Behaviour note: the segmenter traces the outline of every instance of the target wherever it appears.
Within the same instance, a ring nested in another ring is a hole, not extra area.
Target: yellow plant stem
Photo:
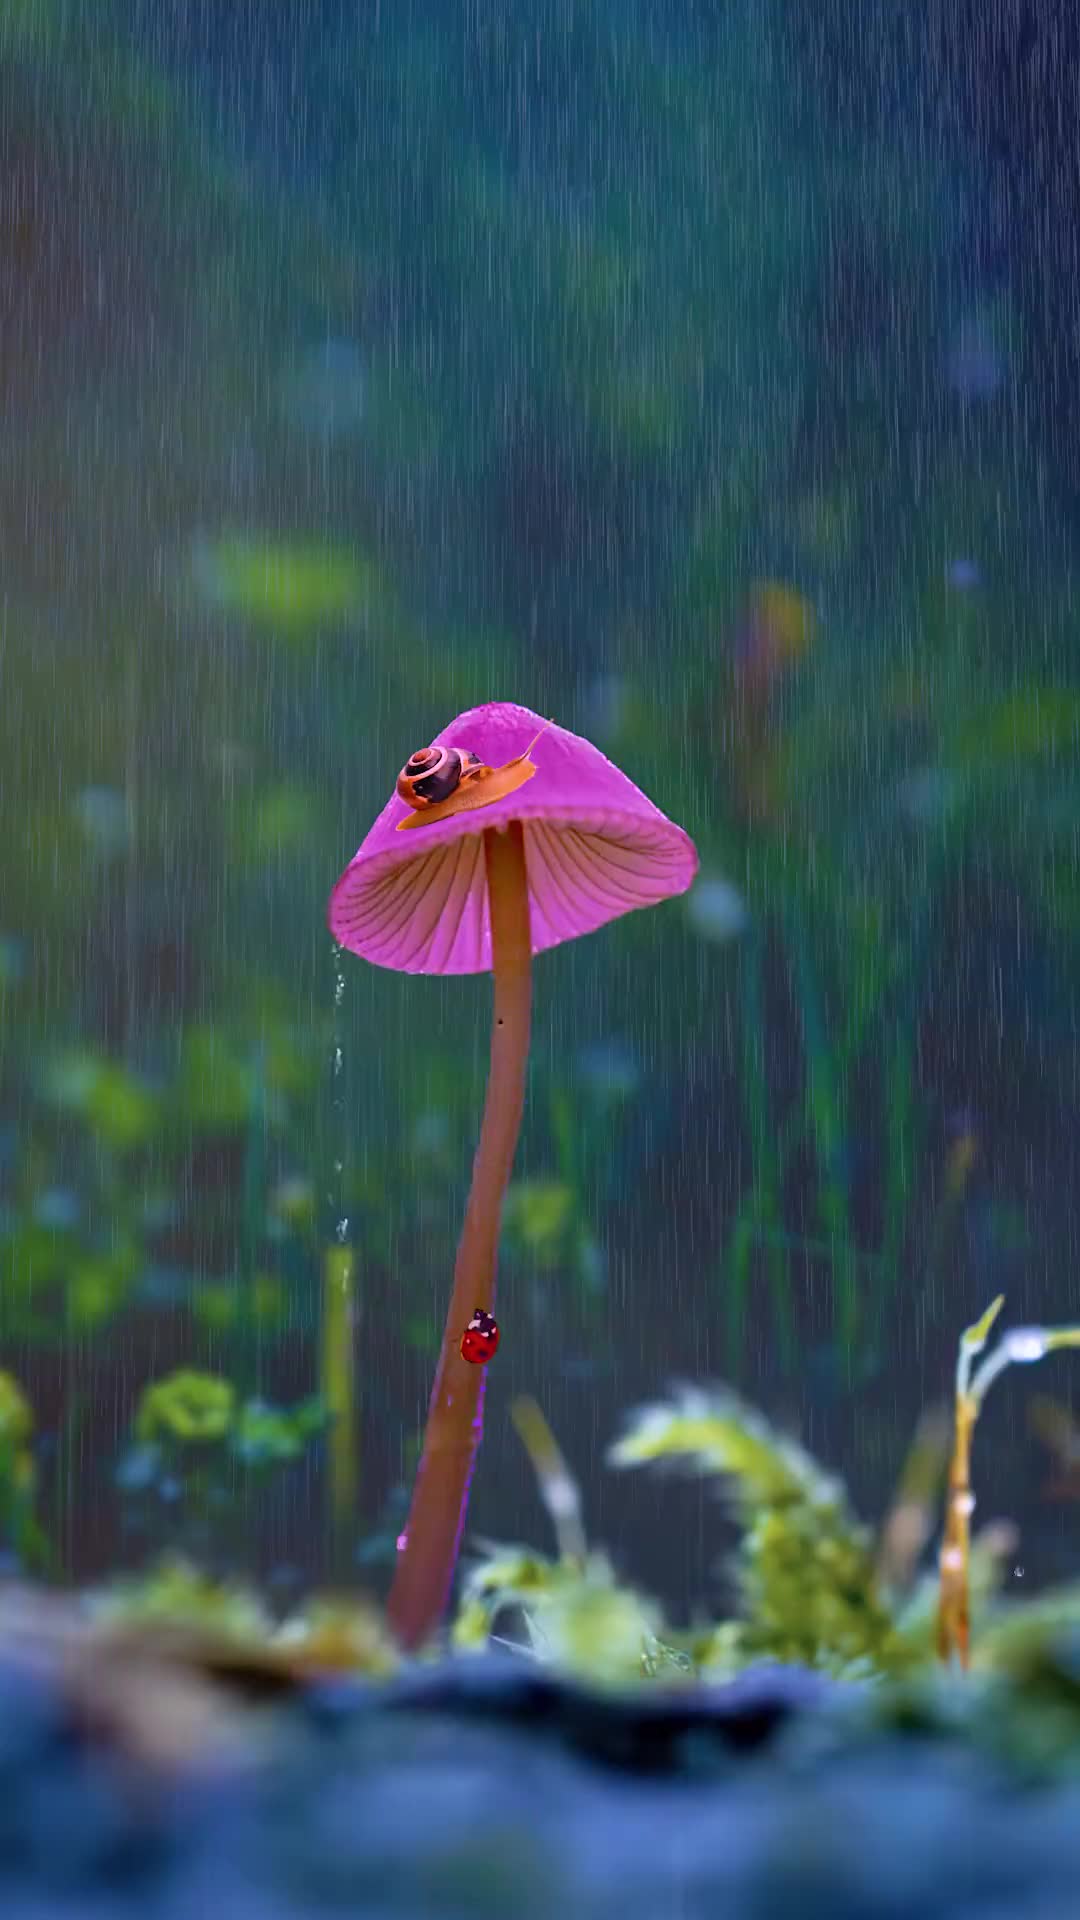
[[[528,1454],[555,1533],[561,1560],[584,1566],[587,1556],[579,1490],[550,1427],[537,1403],[528,1396],[520,1396],[511,1406],[511,1419]]]
[[[423,1450],[387,1605],[388,1625],[406,1651],[421,1646],[439,1624],[448,1598],[466,1515],[470,1482],[482,1434],[486,1368],[466,1362],[460,1352],[461,1337],[476,1307],[493,1313],[497,1254],[503,1201],[515,1154],[523,1109],[531,1013],[531,944],[524,836],[520,822],[484,832],[484,849],[491,930],[494,1007],[488,1087],[471,1188],[456,1260],[452,1294],[429,1408]]]
[[[949,1473],[947,1505],[939,1563],[940,1580],[937,1641],[939,1657],[947,1663],[955,1656],[963,1669],[969,1665],[970,1641],[970,1520],[974,1505],[970,1469],[972,1440],[979,1402],[970,1393],[957,1392],[953,1445]]]
[[[323,1322],[322,1395],[332,1422],[329,1433],[331,1521],[335,1552],[339,1551],[355,1508],[358,1471],[354,1352],[355,1311],[354,1256],[351,1248],[336,1244],[325,1251],[323,1265]]]

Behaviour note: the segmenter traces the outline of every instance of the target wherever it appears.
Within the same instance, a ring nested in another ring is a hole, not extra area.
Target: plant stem
[[[953,1441],[944,1529],[939,1561],[940,1574],[937,1643],[939,1658],[947,1664],[955,1654],[962,1668],[968,1667],[970,1650],[970,1612],[969,1589],[970,1550],[970,1517],[973,1506],[970,1474],[971,1444],[978,1408],[971,1394],[959,1392],[956,1399]]]
[[[331,1537],[334,1573],[343,1574],[349,1524],[355,1507],[358,1476],[358,1433],[354,1361],[356,1298],[354,1256],[351,1247],[338,1243],[326,1249],[323,1258],[323,1341],[321,1375],[323,1397],[332,1420],[328,1441]]]
[[[504,830],[485,831],[484,846],[491,930],[494,1003],[488,1088],[471,1186],[455,1267],[452,1295],[429,1409],[423,1450],[388,1601],[387,1620],[399,1643],[408,1651],[420,1645],[438,1625],[447,1602],[465,1519],[471,1477],[482,1434],[485,1368],[465,1362],[460,1353],[461,1336],[476,1307],[493,1311],[497,1254],[502,1208],[521,1125],[529,1042],[531,999],[531,946],[524,836],[519,822]]]
[[[947,1663],[955,1653],[962,1667],[968,1667],[970,1646],[970,1517],[974,1507],[970,1470],[971,1448],[975,1425],[989,1386],[1011,1365],[1035,1363],[1055,1351],[1080,1347],[1080,1326],[1027,1326],[1010,1329],[973,1374],[973,1361],[985,1348],[991,1330],[1001,1310],[1005,1296],[997,1296],[980,1320],[962,1334],[957,1363],[953,1444],[949,1478],[949,1490],[941,1552],[938,1621],[938,1650],[940,1658]]]
[[[985,1348],[991,1330],[1001,1310],[1005,1296],[999,1295],[976,1323],[965,1330],[961,1337],[957,1360],[952,1448],[949,1470],[947,1502],[939,1560],[939,1599],[937,1623],[937,1648],[940,1659],[947,1665],[955,1655],[963,1669],[968,1667],[970,1651],[970,1522],[975,1503],[971,1488],[971,1452],[974,1429],[990,1376],[985,1368],[972,1382],[972,1363]],[[1005,1346],[990,1361],[995,1370],[1008,1363],[1009,1351]]]

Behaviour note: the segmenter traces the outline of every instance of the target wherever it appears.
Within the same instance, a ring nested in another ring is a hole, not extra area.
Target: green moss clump
[[[735,1567],[742,1608],[740,1621],[724,1633],[719,1646],[707,1640],[699,1650],[711,1661],[722,1648],[724,1661],[736,1664],[763,1658],[793,1661],[839,1673],[868,1668],[888,1672],[909,1664],[913,1653],[896,1627],[880,1592],[871,1537],[852,1515],[842,1484],[824,1473],[803,1449],[775,1434],[761,1417],[731,1394],[685,1389],[675,1402],[643,1408],[608,1454],[612,1464],[621,1467],[657,1462],[688,1461],[704,1472],[724,1475],[732,1484],[744,1532]]]

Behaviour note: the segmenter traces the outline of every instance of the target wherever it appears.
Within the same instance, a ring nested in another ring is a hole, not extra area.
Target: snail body
[[[497,769],[484,764],[469,748],[434,745],[413,752],[397,779],[396,794],[411,810],[398,824],[398,830],[414,828],[464,812],[484,807],[512,793],[527,782],[538,770],[530,757],[535,739],[526,750]]]

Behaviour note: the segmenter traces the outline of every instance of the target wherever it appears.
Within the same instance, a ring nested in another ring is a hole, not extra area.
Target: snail
[[[462,780],[468,781],[481,766],[478,756],[466,749],[430,746],[413,753],[398,777],[396,787],[397,795],[414,809],[425,809],[445,801],[458,788]]]
[[[414,828],[488,805],[512,793],[531,779],[538,769],[529,757],[545,726],[524,751],[497,769],[484,764],[475,753],[465,748],[434,745],[413,752],[397,779],[396,793],[412,811],[398,823],[398,830]]]

